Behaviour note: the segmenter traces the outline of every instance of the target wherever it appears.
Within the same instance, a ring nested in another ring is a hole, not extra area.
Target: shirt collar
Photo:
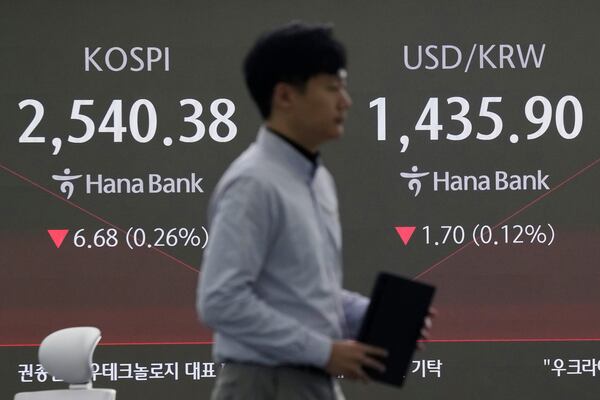
[[[282,139],[288,143],[304,156],[316,166],[319,156],[319,152],[312,153],[301,145],[290,138],[286,137],[285,135],[278,131],[273,129],[274,128],[266,127],[267,131],[271,132]]]
[[[298,173],[309,181],[312,180],[318,168],[321,164],[321,160],[318,153],[314,161],[301,152],[295,145],[288,140],[284,139],[280,134],[273,133],[270,129],[263,125],[259,130],[256,142],[258,146],[266,149],[270,154],[278,159],[283,163],[289,166],[293,171]]]

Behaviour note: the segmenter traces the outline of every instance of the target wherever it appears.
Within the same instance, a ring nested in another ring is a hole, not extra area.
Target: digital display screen
[[[96,325],[104,335],[94,355],[95,387],[115,388],[120,398],[208,397],[220,368],[211,355],[212,332],[198,320],[194,304],[203,251],[212,236],[205,217],[208,201],[224,169],[254,140],[262,120],[245,87],[240,64],[260,33],[293,20],[330,23],[348,51],[348,87],[353,103],[346,122],[344,137],[321,148],[323,161],[336,180],[343,232],[344,287],[368,295],[379,271],[388,271],[436,286],[434,329],[425,350],[416,353],[404,389],[339,380],[348,399],[436,398],[596,398],[600,369],[600,206],[600,92],[597,20],[600,8],[596,2],[494,1],[273,2],[139,1],[25,1],[0,3],[0,116],[0,377],[2,398],[12,398],[16,392],[65,387],[38,369],[37,346],[48,333],[69,326]]]

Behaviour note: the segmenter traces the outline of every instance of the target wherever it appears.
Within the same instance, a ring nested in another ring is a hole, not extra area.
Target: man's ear
[[[289,109],[293,106],[297,92],[297,89],[292,85],[288,83],[282,82],[278,82],[275,86],[273,91],[272,104],[273,109],[277,108],[284,111]]]

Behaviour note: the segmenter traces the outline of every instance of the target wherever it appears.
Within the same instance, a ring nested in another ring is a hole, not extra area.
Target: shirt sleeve
[[[342,289],[342,297],[343,309],[349,332],[351,338],[357,338],[361,324],[367,309],[370,302],[369,298],[357,293]]]
[[[237,179],[225,189],[214,204],[209,223],[210,239],[204,254],[199,285],[197,306],[200,317],[211,328],[267,356],[278,363],[303,364],[325,367],[330,355],[332,340],[325,335],[306,328],[298,321],[276,310],[259,298],[252,287],[259,276],[270,246],[274,242],[277,220],[277,201],[262,182],[247,177]]]

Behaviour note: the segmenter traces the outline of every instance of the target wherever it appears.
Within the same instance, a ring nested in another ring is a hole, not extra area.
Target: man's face
[[[352,102],[347,90],[346,81],[346,70],[340,70],[339,74],[319,74],[312,77],[307,81],[304,88],[296,90],[292,115],[293,124],[307,142],[317,147],[323,143],[340,137],[344,131],[344,124],[348,108],[351,106]]]

